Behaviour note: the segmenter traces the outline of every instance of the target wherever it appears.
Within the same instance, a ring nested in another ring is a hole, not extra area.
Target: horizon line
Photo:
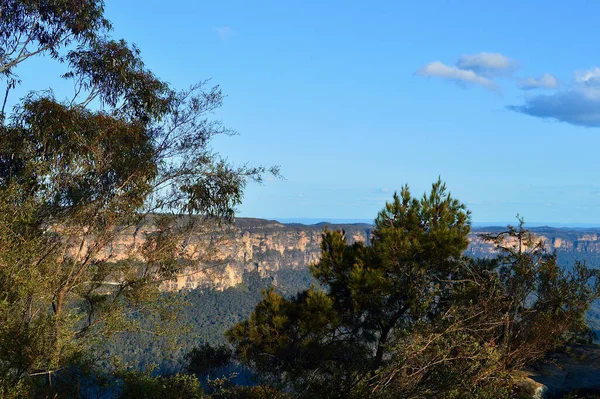
[[[295,223],[303,224],[334,223],[350,224],[355,223],[359,223],[374,224],[374,218],[367,218],[337,217],[333,218],[329,217],[325,217],[321,218],[317,217],[274,217],[262,218],[247,216],[239,216],[243,218],[253,218],[269,220],[273,220],[284,224]],[[600,228],[600,222],[596,223],[582,222],[529,222],[525,221],[525,227],[546,227],[581,228]],[[505,227],[509,225],[514,226],[519,223],[504,221],[472,221],[471,225],[475,227]]]

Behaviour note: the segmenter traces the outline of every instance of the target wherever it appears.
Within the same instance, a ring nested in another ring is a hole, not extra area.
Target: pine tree
[[[490,259],[472,259],[464,256],[470,230],[470,215],[465,206],[451,196],[439,179],[428,194],[414,199],[406,186],[378,215],[370,247],[360,243],[347,244],[343,232],[325,231],[321,245],[322,258],[310,268],[319,285],[288,299],[270,289],[248,319],[226,332],[239,360],[255,371],[264,384],[301,397],[345,398],[382,397],[422,398],[426,397],[463,398],[511,397],[511,371],[540,359],[547,353],[565,345],[588,340],[590,331],[584,320],[586,310],[599,293],[598,272],[580,264],[571,272],[557,266],[555,255],[546,253],[544,246],[522,227],[493,237],[484,237],[498,247],[498,256]]]

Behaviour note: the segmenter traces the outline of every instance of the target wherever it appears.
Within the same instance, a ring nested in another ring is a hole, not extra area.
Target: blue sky
[[[419,195],[440,175],[454,195],[469,206],[475,222],[512,222],[517,212],[530,222],[600,224],[600,128],[600,64],[596,34],[600,3],[592,1],[419,1],[208,1],[106,0],[106,14],[115,26],[114,34],[138,45],[147,64],[159,76],[179,89],[209,77],[229,96],[217,116],[241,135],[216,139],[213,147],[235,162],[281,166],[284,178],[249,187],[239,215],[270,218],[372,218],[405,182]]]

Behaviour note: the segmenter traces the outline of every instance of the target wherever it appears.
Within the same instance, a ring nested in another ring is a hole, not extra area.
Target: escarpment
[[[243,273],[254,271],[265,277],[270,275],[281,269],[302,270],[319,259],[321,238],[325,228],[332,230],[344,230],[349,243],[360,241],[368,243],[373,226],[366,224],[334,224],[322,223],[314,225],[284,224],[274,221],[250,218],[240,218],[232,225],[202,227],[191,233],[180,243],[181,251],[188,260],[189,265],[176,278],[163,283],[163,289],[171,291],[209,287],[220,290],[242,283]],[[151,222],[132,228],[126,229],[97,256],[112,261],[117,261],[132,257],[136,258],[148,235],[153,233]]]
[[[165,289],[172,290],[191,289],[204,286],[210,286],[217,289],[224,289],[241,283],[244,272],[255,271],[262,276],[268,276],[281,269],[289,269],[300,270],[319,260],[321,239],[325,225],[312,225],[284,224],[256,219],[240,219],[220,237],[216,266],[205,265],[201,262],[173,280],[165,283]],[[347,242],[368,241],[372,226],[364,224],[328,225],[329,230],[345,230]]]
[[[220,290],[240,284],[245,272],[256,271],[263,277],[271,275],[282,269],[302,270],[319,259],[321,238],[325,228],[332,230],[344,230],[349,243],[360,241],[369,243],[373,226],[368,224],[337,224],[321,223],[313,225],[293,224],[283,224],[276,221],[251,218],[238,218],[235,224],[207,229],[190,234],[181,244],[183,250],[193,262],[177,278],[163,283],[164,289],[172,291],[202,287],[209,287]],[[578,259],[591,258],[600,258],[600,229],[573,229],[541,227],[532,229],[533,234],[543,240],[547,250]],[[144,225],[124,231],[104,252],[103,256],[115,261],[130,256],[132,250],[144,243],[146,235],[152,232],[151,225]],[[480,234],[489,233],[496,234],[506,229],[496,227],[474,229],[470,236],[470,244],[465,254],[476,257],[493,256],[495,250],[494,245],[482,238]]]

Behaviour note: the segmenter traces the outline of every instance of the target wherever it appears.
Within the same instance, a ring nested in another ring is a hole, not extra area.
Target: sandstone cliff
[[[263,276],[267,276],[282,268],[299,270],[307,268],[309,264],[316,262],[320,256],[320,242],[325,226],[332,230],[345,230],[348,243],[359,241],[368,242],[372,226],[365,224],[348,224],[342,225],[320,224],[314,225],[286,224],[258,219],[241,218],[237,220],[235,225],[221,233],[217,258],[222,260],[217,267],[197,271],[204,268],[201,261],[196,269],[192,268],[171,282],[166,283],[165,288],[169,290],[191,289],[201,286],[211,286],[218,289],[222,289],[239,284],[245,271],[257,271]]]
[[[176,279],[164,283],[164,289],[173,291],[201,287],[210,287],[221,290],[241,283],[244,272],[256,271],[266,278],[282,268],[301,270],[319,259],[321,237],[326,227],[332,230],[345,230],[347,241],[351,243],[357,241],[368,242],[372,226],[365,224],[328,224],[324,223],[313,225],[291,224],[282,224],[276,221],[248,218],[238,218],[234,225],[202,227],[186,237],[181,244],[181,253],[192,262]],[[140,250],[146,241],[146,237],[154,231],[151,223],[146,223],[135,228],[129,228],[121,232],[116,239],[97,256],[112,261],[117,261],[127,258],[141,259]]]
[[[547,250],[552,251],[557,251],[558,254],[568,254],[583,257],[589,256],[594,257],[600,256],[600,228],[582,229],[570,228],[535,227],[530,230],[537,237],[544,241]],[[507,229],[500,227],[490,227],[488,228],[475,228],[471,234],[470,243],[467,253],[474,256],[481,256],[492,255],[494,251],[494,247],[488,242],[486,242],[479,236],[484,233],[498,233]]]
[[[193,267],[189,268],[175,280],[164,283],[165,290],[191,289],[206,286],[222,289],[240,284],[244,271],[258,271],[262,276],[267,276],[282,268],[301,270],[319,259],[321,235],[326,227],[332,230],[345,230],[348,242],[363,241],[368,243],[373,226],[368,224],[334,224],[322,223],[314,225],[292,224],[283,224],[276,221],[248,218],[237,218],[235,225],[199,232],[188,237],[182,244],[186,253],[195,261]],[[559,255],[567,255],[568,259],[581,258],[593,258],[600,259],[600,229],[562,229],[543,227],[532,229],[532,232],[543,240],[548,250],[552,251],[556,250]],[[144,242],[144,235],[151,232],[150,226],[143,226],[128,231],[108,249],[104,255],[116,260],[125,257],[135,246]],[[474,229],[471,234],[469,247],[466,252],[472,256],[490,256],[494,254],[494,246],[480,237],[481,233],[499,233],[505,229],[497,227]],[[207,262],[202,254],[211,251],[211,261]]]

